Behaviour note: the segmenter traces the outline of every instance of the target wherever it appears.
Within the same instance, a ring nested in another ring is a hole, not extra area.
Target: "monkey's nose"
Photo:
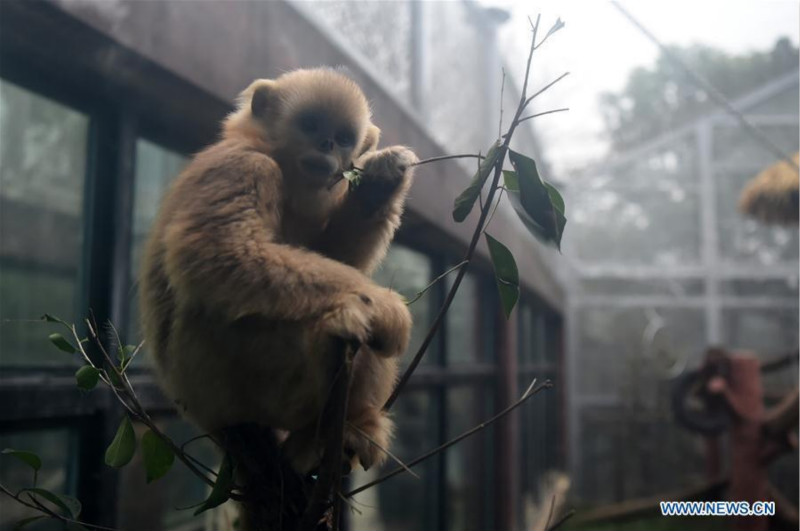
[[[323,153],[328,153],[332,151],[334,146],[333,141],[330,139],[323,139],[319,145],[318,149]]]

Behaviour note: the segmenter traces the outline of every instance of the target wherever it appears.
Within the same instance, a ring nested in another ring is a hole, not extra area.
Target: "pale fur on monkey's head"
[[[275,139],[270,137],[270,131],[281,130],[281,119],[304,108],[314,105],[363,123],[361,142],[368,131],[372,114],[368,100],[359,86],[350,78],[340,71],[332,68],[318,68],[294,70],[283,74],[275,79],[259,79],[252,82],[238,97],[236,110],[228,116],[223,125],[225,136],[238,133],[262,138],[271,144]]]

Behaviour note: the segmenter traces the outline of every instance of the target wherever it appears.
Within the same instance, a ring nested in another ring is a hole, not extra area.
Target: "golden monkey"
[[[381,409],[395,382],[398,356],[406,350],[412,319],[401,297],[367,277],[382,259],[399,223],[417,156],[403,146],[376,150],[380,130],[372,124],[368,101],[354,81],[329,68],[291,71],[274,80],[256,80],[241,94],[238,109],[225,120],[220,141],[197,154],[171,186],[148,239],[141,277],[141,317],[145,336],[164,390],[188,416],[208,432],[240,423],[257,423],[292,432],[283,447],[299,470],[307,471],[317,464],[321,449],[316,434],[317,421],[329,391],[330,351],[336,338],[355,339],[363,345],[353,362],[345,444],[365,469],[382,460],[384,452],[362,435],[387,448],[393,424]],[[354,164],[363,170],[359,186],[351,187],[340,175]]]

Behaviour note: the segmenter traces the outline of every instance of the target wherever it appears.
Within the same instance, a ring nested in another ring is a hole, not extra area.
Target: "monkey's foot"
[[[394,425],[392,421],[382,412],[366,414],[360,418],[349,421],[345,427],[345,436],[344,440],[345,454],[352,456],[351,464],[360,463],[365,471],[373,466],[382,464],[386,457]]]

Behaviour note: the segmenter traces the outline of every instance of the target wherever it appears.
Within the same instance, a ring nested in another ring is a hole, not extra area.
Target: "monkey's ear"
[[[251,94],[250,103],[250,109],[254,117],[261,118],[265,118],[273,114],[277,109],[279,101],[279,97],[275,80],[260,79],[252,83],[246,92]]]
[[[381,132],[379,128],[373,124],[369,124],[365,137],[358,149],[355,158],[357,158],[370,151],[374,151],[377,147]]]

